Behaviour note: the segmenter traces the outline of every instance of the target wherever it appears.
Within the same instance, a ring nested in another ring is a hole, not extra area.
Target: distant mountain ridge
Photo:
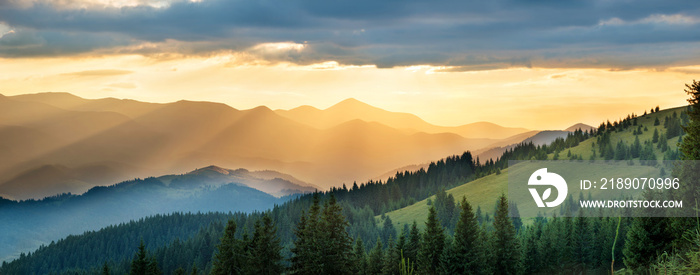
[[[295,193],[290,189],[302,189],[297,193],[312,192],[315,188],[299,185],[280,178],[266,179],[255,177],[259,172],[250,172],[243,169],[233,170],[210,166],[180,175],[169,175],[126,181],[108,186],[93,187],[82,195],[63,194],[38,200],[17,201],[0,198],[0,220],[9,222],[0,222],[0,260],[18,256],[19,251],[35,250],[40,245],[73,234],[79,234],[89,230],[94,230],[110,225],[139,219],[151,215],[176,212],[246,212],[267,210],[288,200],[293,196],[275,197],[260,190],[277,190],[278,195]]]
[[[175,173],[215,163],[225,167],[243,167],[250,170],[274,170],[314,184],[322,189],[357,180],[368,179],[395,168],[428,161],[444,156],[487,147],[502,140],[490,138],[467,138],[444,127],[426,129],[433,133],[406,128],[401,120],[380,122],[363,120],[368,113],[375,112],[380,116],[387,113],[424,125],[429,125],[414,115],[388,112],[354,100],[345,100],[332,109],[355,117],[327,128],[317,128],[284,116],[263,106],[247,110],[238,110],[222,103],[183,101],[161,104],[109,98],[99,99],[85,99],[66,93],[41,93],[0,98],[0,154],[7,157],[0,159],[0,194],[17,199],[37,198],[62,192],[82,192],[93,186],[149,175]],[[496,126],[493,135],[500,136],[521,130]],[[53,180],[48,182],[41,174],[51,167]],[[360,106],[369,112],[354,113],[350,110]],[[42,192],[36,192],[34,186],[41,186]],[[488,128],[493,124],[479,123]],[[92,177],[100,173],[104,177]]]
[[[480,150],[475,152],[476,156],[477,156],[482,160],[495,159],[502,156],[503,153],[508,149],[514,148],[516,146],[520,143],[529,143],[531,142],[536,145],[542,145],[549,144],[558,138],[565,138],[571,132],[567,131],[550,130],[546,131],[540,131],[536,134],[523,140],[522,141],[504,146],[499,146],[495,147],[485,150]]]
[[[212,165],[202,168],[197,169],[181,176],[165,176],[162,178],[169,177],[175,177],[175,178],[188,176],[203,177],[207,178],[206,185],[221,185],[236,182],[272,195],[278,197],[302,193],[310,193],[315,191],[319,188],[295,178],[293,176],[269,170],[263,171],[251,171],[241,168],[233,170],[227,169]]]
[[[595,129],[595,127],[582,123],[577,123],[565,129],[564,131],[572,132],[580,129],[583,131],[589,131],[593,129]]]
[[[304,123],[317,128],[328,128],[351,120],[358,119],[369,122],[376,122],[391,126],[411,133],[419,132],[432,133],[454,133],[466,138],[478,138],[501,139],[529,131],[524,128],[514,128],[504,127],[488,122],[479,122],[453,127],[439,126],[431,124],[413,114],[387,111],[370,105],[353,98],[349,98],[323,110],[307,105],[288,110],[275,110],[276,113],[301,123]]]

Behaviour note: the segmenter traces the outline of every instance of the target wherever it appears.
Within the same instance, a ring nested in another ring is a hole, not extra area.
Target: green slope
[[[463,196],[471,203],[473,208],[480,206],[483,212],[493,216],[493,210],[496,200],[501,193],[507,193],[508,175],[510,168],[504,170],[498,175],[494,174],[469,182],[445,191],[453,195],[457,201],[461,201]],[[431,197],[400,209],[386,213],[391,219],[397,228],[401,228],[406,224],[412,224],[414,220],[418,222],[418,226],[422,228],[427,217],[429,207],[427,200],[435,201],[435,195]],[[644,131],[642,135],[639,135],[640,141],[651,139],[655,128],[661,132],[665,131],[663,124],[665,116],[671,116],[674,111],[679,115],[686,107],[678,107],[657,112],[638,117],[636,122],[643,127],[647,127],[649,131]],[[620,176],[631,175],[658,175],[658,168],[637,165],[628,167],[622,171],[616,171],[615,175]],[[577,146],[570,148],[572,154],[582,155],[584,160],[589,160],[592,153],[592,143],[596,141],[595,136],[582,142]],[[611,133],[611,144],[617,144],[619,140],[625,141],[628,145],[634,142],[635,137],[632,132],[637,128],[631,126],[623,131]],[[600,171],[600,175],[611,175],[607,170],[612,168],[608,165],[587,169],[587,171]],[[670,150],[676,150],[678,138],[677,137],[667,140]],[[664,154],[654,147],[658,160],[662,160]],[[567,149],[560,153],[560,159],[567,159]],[[657,117],[661,121],[660,125],[654,127],[654,122]],[[524,165],[516,169],[533,169]],[[554,154],[549,154],[548,159],[552,159]],[[529,209],[520,209],[521,214]],[[376,220],[381,221],[378,215]],[[598,154],[596,159],[601,159]],[[593,165],[588,163],[584,161],[588,165]]]
[[[639,135],[639,138],[642,143],[646,140],[651,140],[655,129],[658,129],[659,133],[666,132],[663,125],[665,116],[671,116],[674,111],[679,115],[686,108],[686,106],[668,109],[638,117],[637,120],[638,125],[642,125],[642,128],[647,127],[649,131],[644,131],[642,135]],[[611,142],[613,146],[622,140],[628,144],[628,145],[633,143],[635,139],[633,132],[636,128],[632,126],[620,132],[614,132],[611,137]],[[582,142],[577,147],[570,148],[571,154],[582,155],[584,160],[590,159],[592,153],[591,149],[593,144],[596,140],[595,138],[591,138]],[[670,150],[676,150],[677,147],[678,137],[666,140]],[[663,159],[663,153],[659,150],[655,150],[658,160]],[[566,150],[560,154],[561,159],[566,159],[567,152]],[[657,117],[660,121],[660,125],[654,126],[654,122]],[[552,159],[554,154],[549,154],[548,159]],[[597,155],[598,159],[600,159],[600,155]]]
[[[502,174],[498,175],[493,174],[464,184],[448,190],[446,192],[453,195],[460,202],[463,195],[465,196],[475,210],[477,206],[481,206],[482,210],[490,210],[494,207],[496,198],[502,193],[507,192],[507,168]],[[429,206],[427,200],[435,201],[435,194],[429,198],[400,209],[385,214],[390,217],[396,228],[403,228],[404,224],[412,224],[414,220],[418,222],[418,226],[422,229],[424,226],[424,221],[427,219]]]

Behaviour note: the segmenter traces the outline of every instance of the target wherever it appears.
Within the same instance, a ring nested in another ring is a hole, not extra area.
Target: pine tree
[[[540,258],[540,253],[538,244],[540,235],[540,233],[535,231],[540,229],[542,225],[542,221],[536,220],[534,226],[527,227],[522,236],[521,241],[521,245],[523,249],[522,265],[522,269],[525,274],[532,274],[537,272],[540,268],[544,268],[542,262]]]
[[[377,237],[376,245],[371,251],[369,255],[369,260],[368,265],[367,274],[381,274],[383,266],[383,260],[384,256],[383,255],[381,239]]]
[[[668,148],[668,139],[665,133],[661,133],[659,136],[659,141],[657,144],[657,149],[659,149],[663,152],[665,152]]]
[[[302,214],[300,221],[297,225],[295,233],[296,237],[293,248],[291,250],[293,254],[290,260],[291,264],[290,270],[292,273],[305,274],[312,274],[321,272],[322,268],[322,257],[321,244],[322,238],[320,230],[320,202],[319,193],[313,194],[313,203],[307,215]]]
[[[499,197],[498,206],[494,215],[494,233],[492,250],[494,254],[495,261],[494,272],[497,274],[515,274],[519,270],[520,255],[515,229],[508,215],[508,201],[504,193]]]
[[[337,204],[335,196],[331,193],[330,197],[324,208],[321,219],[320,234],[321,240],[321,244],[323,273],[328,274],[347,274],[352,267],[351,257],[352,251],[352,241],[346,229],[349,225],[342,212],[341,206]]]
[[[441,225],[434,207],[430,207],[429,212],[419,251],[418,264],[418,269],[421,274],[437,274],[440,265],[440,261],[445,245],[445,237],[444,230]]]
[[[655,128],[652,138],[652,143],[657,143],[659,140],[659,133],[657,128]]]
[[[130,274],[133,275],[145,275],[147,271],[148,262],[146,249],[143,240],[141,240],[138,250],[133,259],[131,263]]]
[[[413,263],[417,263],[418,256],[418,252],[420,247],[420,243],[421,235],[420,231],[417,227],[417,222],[414,220],[413,224],[412,224],[407,244],[403,255]]]
[[[700,82],[693,80],[693,84],[686,84],[686,89],[684,90],[690,97],[688,101],[690,105],[686,111],[688,120],[687,125],[681,127],[686,134],[680,137],[678,148],[681,160],[700,160]],[[700,197],[700,180],[700,161],[681,161],[678,166],[674,167],[672,174],[677,175],[681,183],[695,183],[693,184],[681,184],[679,189],[671,194],[674,198],[685,202],[690,202],[693,208],[697,207],[695,204],[698,197]],[[695,229],[697,225],[695,218],[673,218],[672,233],[676,239],[681,239],[686,231]],[[670,126],[667,132],[668,138],[672,138]]]
[[[105,262],[103,266],[102,275],[110,275],[110,270],[108,264]]]
[[[382,240],[387,243],[388,243],[389,239],[395,238],[396,234],[396,230],[394,226],[390,217],[386,216],[382,228]]]
[[[146,274],[149,275],[158,275],[163,274],[158,266],[157,259],[156,261],[155,256],[152,256],[148,261],[146,268]]]
[[[457,265],[453,271],[459,274],[477,274],[482,270],[483,256],[483,246],[481,242],[480,235],[481,234],[477,219],[469,202],[463,197],[461,204],[461,212],[455,229],[454,238],[454,243],[453,247]]]
[[[439,273],[442,274],[463,274],[458,272],[457,268],[459,268],[460,264],[456,256],[456,248],[454,242],[450,240],[445,242],[445,246],[442,254],[440,258]]]
[[[689,85],[687,83],[685,91],[691,98],[687,100],[691,105],[687,113],[689,120],[688,125],[682,128],[686,134],[679,145],[679,149],[682,160],[700,160],[700,81],[693,80],[693,83]],[[700,168],[697,162],[687,162],[682,162],[677,172],[679,178],[681,182],[696,183],[700,180]],[[696,198],[700,197],[700,186],[697,184],[681,184],[679,191],[680,197],[684,201],[694,202]]]
[[[185,269],[183,267],[179,267],[175,270],[174,274],[177,275],[185,275]]]
[[[368,266],[367,257],[365,249],[363,242],[361,238],[357,238],[355,245],[353,258],[353,262],[355,263],[353,270],[353,274],[368,274],[366,273]]]
[[[277,236],[277,230],[268,213],[265,213],[261,219],[263,221],[257,220],[255,226],[255,230],[251,244],[251,255],[249,263],[249,269],[251,274],[281,274],[283,270],[281,262],[282,261],[280,240]]]
[[[390,237],[388,245],[388,248],[384,258],[384,264],[382,270],[382,274],[389,275],[399,274],[399,269],[401,258],[401,252],[397,244],[395,244],[394,239]]]
[[[579,214],[575,221],[574,230],[572,245],[573,245],[573,258],[575,262],[582,264],[587,268],[591,268],[592,260],[592,240],[593,236],[590,234],[593,230],[589,225],[587,217],[583,217],[583,212],[586,211],[582,209],[578,211]]]
[[[638,136],[635,136],[635,140],[633,144],[630,149],[631,158],[639,158],[641,150],[642,150],[641,144]]]
[[[236,222],[232,219],[230,219],[227,224],[225,229],[224,234],[221,238],[221,242],[217,247],[217,251],[214,258],[212,274],[219,274],[223,275],[234,274],[243,274],[245,261],[242,257],[243,252],[242,245],[235,237],[237,227]],[[197,268],[194,264],[192,268]]]
[[[627,267],[633,270],[639,270],[647,267],[656,260],[659,255],[664,251],[668,251],[672,236],[667,227],[669,219],[653,217],[635,217],[627,233],[625,245],[623,250],[624,258],[624,262]]]
[[[410,230],[407,224],[406,225],[405,223],[403,228],[396,244],[396,246],[399,251],[403,251],[406,249],[407,243],[407,238],[409,234]]]

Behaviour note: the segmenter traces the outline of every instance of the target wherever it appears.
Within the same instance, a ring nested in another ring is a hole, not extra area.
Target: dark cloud
[[[147,54],[162,51],[174,51],[185,54],[207,54],[222,50],[247,51],[272,61],[290,61],[303,64],[332,60],[345,64],[375,64],[379,67],[422,64],[451,66],[458,70],[473,70],[509,67],[550,66],[612,67],[617,68],[640,67],[662,67],[696,60],[698,44],[700,40],[700,2],[643,0],[633,2],[601,0],[559,1],[494,0],[488,1],[440,0],[436,1],[396,0],[317,1],[313,0],[204,0],[200,2],[178,1],[165,8],[145,6],[115,8],[67,9],[43,2],[27,7],[0,4],[0,22],[15,28],[16,33],[0,37],[0,56],[64,55],[111,49]],[[305,50],[271,53],[251,50],[256,44],[289,41],[306,44]],[[162,43],[158,48],[119,48],[144,42]],[[659,52],[659,49],[674,49],[674,53]],[[3,4],[12,0],[0,0]]]

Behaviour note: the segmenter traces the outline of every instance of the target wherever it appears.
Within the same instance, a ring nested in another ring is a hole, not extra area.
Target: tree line
[[[342,274],[405,274],[412,271],[416,274],[462,273],[509,274],[566,270],[594,270],[606,268],[615,255],[624,260],[615,262],[618,268],[644,269],[659,264],[660,251],[677,251],[674,255],[685,260],[698,251],[686,242],[695,226],[693,219],[675,218],[635,218],[629,219],[540,217],[527,226],[507,215],[518,207],[509,204],[504,195],[499,198],[492,218],[472,208],[466,200],[457,202],[443,189],[507,168],[507,159],[547,159],[549,155],[595,136],[597,144],[604,143],[604,135],[625,126],[634,127],[634,117],[630,116],[627,122],[608,123],[601,129],[590,131],[577,130],[555,144],[539,146],[522,144],[506,151],[501,158],[482,163],[468,152],[460,156],[453,156],[431,164],[427,170],[398,173],[385,183],[370,181],[364,184],[305,195],[263,213],[171,214],[115,226],[77,236],[71,236],[27,254],[10,263],[4,262],[0,270],[4,274],[41,274],[122,273],[149,274],[162,272],[168,274],[187,272],[225,274],[278,274],[282,272],[301,274],[319,273]],[[431,205],[424,230],[419,230],[416,221],[411,227],[405,226],[399,235],[388,217],[378,226],[375,216],[413,200],[423,199],[437,192],[436,200]],[[694,82],[687,91],[692,96],[686,122],[680,117],[683,136],[678,155],[680,159],[698,159],[700,144],[700,83]],[[686,180],[697,179],[697,167],[682,167],[671,172]],[[687,198],[700,195],[700,187],[688,185],[674,195]],[[612,232],[622,236],[616,242]],[[616,245],[616,250],[610,250],[611,244]]]

